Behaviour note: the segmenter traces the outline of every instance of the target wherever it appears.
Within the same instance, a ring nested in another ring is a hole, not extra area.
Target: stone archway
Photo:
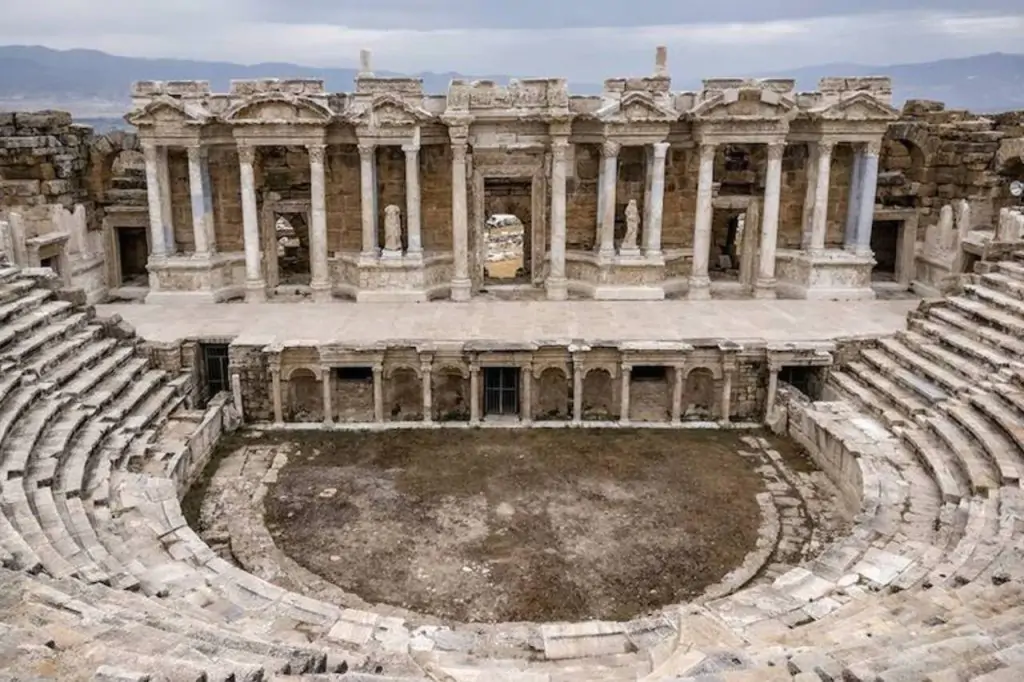
[[[323,394],[321,381],[311,369],[299,368],[292,371],[287,380],[288,385],[287,416],[287,422],[319,422],[323,420]]]
[[[616,405],[614,385],[611,373],[607,369],[597,368],[588,371],[584,377],[582,414],[584,420],[601,421],[617,420],[618,410]]]
[[[536,393],[537,397],[534,409],[535,418],[539,420],[556,421],[568,420],[571,416],[569,382],[566,374],[562,369],[555,367],[549,367],[544,370],[536,383],[537,388]]]
[[[714,373],[709,368],[699,367],[691,370],[686,377],[683,393],[683,408],[682,415],[684,419],[703,421],[714,419],[716,408],[715,381]]]

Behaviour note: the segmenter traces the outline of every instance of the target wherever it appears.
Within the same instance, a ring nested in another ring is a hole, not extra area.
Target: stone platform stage
[[[687,341],[717,338],[741,342],[819,341],[847,337],[890,335],[904,327],[907,313],[918,305],[919,300],[886,300],[841,302],[798,300],[718,300],[710,301],[611,302],[601,301],[544,302],[386,303],[363,305],[342,303],[264,304],[204,304],[184,306],[149,306],[133,304],[109,304],[96,306],[101,316],[119,315],[147,341],[166,343],[187,339],[232,338],[244,345],[298,342],[355,344],[394,341],[493,340],[507,343],[589,341]]]

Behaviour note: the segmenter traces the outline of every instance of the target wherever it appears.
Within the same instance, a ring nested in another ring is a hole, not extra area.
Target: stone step
[[[64,465],[56,470],[54,487],[67,497],[77,497],[84,493],[86,476],[91,464],[95,464],[93,459],[100,453],[106,437],[116,428],[116,424],[109,421],[93,420],[80,430],[70,445]]]
[[[957,573],[975,552],[979,544],[998,534],[997,530],[993,533],[992,528],[998,524],[999,512],[999,501],[997,492],[986,498],[974,497],[961,501],[961,506],[966,506],[968,511],[966,528],[955,548],[946,554],[941,563],[935,567],[929,576],[929,583],[934,584],[951,584],[956,587],[955,577]]]
[[[52,545],[40,525],[29,503],[24,490],[20,485],[6,485],[3,490],[0,500],[0,513],[6,516],[12,526],[37,555],[44,570],[53,577],[68,577],[76,575],[76,569]]]
[[[897,333],[897,337],[906,347],[933,362],[938,366],[955,371],[968,382],[977,383],[989,380],[992,374],[991,369],[977,364],[969,357],[962,353],[952,351],[920,334],[913,331],[904,330]]]
[[[1017,484],[1020,478],[1019,468],[1024,462],[1016,444],[1010,441],[998,426],[988,422],[985,412],[975,408],[973,403],[947,402],[941,408],[968,433],[973,437],[980,446],[988,462],[998,470],[1000,485]]]
[[[58,509],[50,488],[45,487],[30,491],[26,490],[26,496],[39,524],[51,545],[75,570],[75,577],[88,582],[110,582],[110,575],[93,561],[92,557],[75,541]]]
[[[880,349],[864,349],[860,355],[879,372],[920,397],[925,404],[940,402],[949,398],[949,394],[938,386],[922,378],[916,373],[905,368],[894,357]]]
[[[16,279],[20,274],[20,268],[12,265],[5,266],[0,266],[0,282],[9,282]]]
[[[14,297],[0,305],[0,324],[7,324],[16,322],[17,318],[33,310],[37,309],[47,301],[53,298],[53,293],[45,289],[36,289],[31,287],[20,296]]]
[[[849,366],[845,369],[830,372],[829,377],[830,386],[837,389],[847,400],[851,400],[864,411],[873,414],[889,426],[907,423],[907,419],[900,409],[865,385],[851,374]]]
[[[67,317],[38,328],[29,336],[15,343],[0,355],[5,360],[11,360],[21,364],[31,355],[76,333],[82,329],[90,319],[86,313],[73,313]]]
[[[958,503],[966,493],[966,488],[957,468],[946,457],[942,456],[942,446],[936,441],[936,437],[930,433],[918,427],[912,427],[902,430],[900,435],[921,464],[930,474],[939,489],[942,500],[948,503]]]
[[[953,394],[963,391],[970,387],[970,382],[965,380],[944,365],[933,361],[910,348],[900,340],[896,338],[889,337],[879,339],[879,347],[895,359],[905,368],[917,374],[923,374],[929,382],[940,387],[947,392]]]
[[[1024,325],[1024,305],[1024,301],[982,284],[967,284],[963,286],[964,293],[971,299],[983,302],[1017,318]]]
[[[104,411],[103,418],[119,423],[134,410],[143,410],[138,406],[156,390],[166,382],[167,373],[162,370],[149,369],[144,372],[108,409]]]
[[[999,486],[998,477],[972,440],[949,418],[940,413],[934,416],[926,416],[924,420],[947,448],[946,452],[951,461],[957,464],[967,481],[970,489],[974,494],[984,494]]]
[[[915,394],[889,379],[875,367],[859,361],[855,361],[848,364],[848,369],[858,380],[894,406],[912,423],[914,417],[926,412],[928,408],[928,403],[924,402]]]
[[[1004,332],[999,329],[986,326],[988,322],[954,307],[933,306],[928,312],[929,317],[947,323],[960,329],[966,335],[987,344],[996,350],[1005,352],[1010,359],[1015,361],[1019,358],[1024,357],[1024,342],[1018,337]],[[963,299],[965,305],[974,303]],[[953,299],[947,299],[951,305]]]
[[[4,566],[16,570],[31,573],[36,573],[43,570],[43,565],[35,551],[25,540],[4,513],[0,512],[0,547],[3,547],[5,555],[11,558],[4,561]]]
[[[995,264],[996,271],[1008,277],[1024,282],[1024,265],[1019,262],[1009,261],[1003,261]]]
[[[1024,280],[1020,280],[1002,273],[996,272],[981,275],[981,280],[984,285],[1003,294],[1019,300],[1024,300]]]
[[[29,409],[23,415],[0,448],[0,470],[7,480],[25,476],[28,468],[28,461],[38,442],[51,423],[61,418],[62,413],[72,401],[70,397],[56,396],[43,400],[39,400]]]
[[[52,321],[57,320],[70,313],[73,308],[72,304],[66,301],[55,301],[46,302],[33,310],[0,327],[0,349],[6,349],[14,342],[24,338],[33,330]]]
[[[1019,339],[1024,336],[1024,322],[1015,316],[976,298],[968,298],[961,296],[946,297],[946,303],[956,310],[973,318],[982,324]]]
[[[1016,411],[1005,399],[1001,400],[993,394],[978,394],[969,396],[968,400],[973,407],[999,427],[1005,435],[1010,439],[1011,445],[1006,448],[1003,457],[1013,464],[1018,470],[1024,468],[1024,412]]]
[[[92,367],[84,370],[78,374],[61,389],[63,394],[80,398],[97,388],[109,375],[125,364],[131,361],[135,353],[134,347],[125,347],[121,346],[113,349],[110,354],[104,357]]]
[[[22,416],[36,400],[40,396],[45,392],[44,387],[37,385],[18,385],[4,402],[4,409],[0,414],[0,454],[7,446],[7,442],[16,428]],[[0,469],[4,469],[4,461],[0,455]]]
[[[37,376],[41,376],[49,372],[71,356],[80,352],[85,347],[99,338],[102,332],[102,327],[98,325],[88,325],[69,338],[49,348],[45,349],[22,364],[26,373],[31,373]]]
[[[964,357],[969,357],[978,362],[984,364],[995,371],[1008,366],[1017,361],[1012,359],[1003,352],[991,348],[968,335],[963,334],[955,327],[945,322],[940,322],[914,317],[908,321],[909,328],[941,344]]]
[[[30,280],[23,280],[16,279],[9,281],[5,281],[0,287],[0,306],[6,306],[8,304],[20,298],[28,295],[35,287],[35,283]],[[0,307],[0,310],[4,309]]]
[[[79,401],[82,406],[98,410],[113,401],[138,380],[139,376],[146,370],[148,363],[147,358],[137,357],[130,357],[127,361],[115,366],[113,371],[109,374],[86,395]]]
[[[62,455],[67,452],[73,439],[86,424],[91,416],[91,412],[73,403],[64,413],[60,421],[52,425],[40,439],[30,458],[26,477],[31,485],[50,485],[62,465]]]
[[[89,344],[79,353],[75,354],[43,376],[45,380],[57,386],[63,386],[70,380],[98,362],[114,350],[117,346],[117,340],[112,338],[103,338],[93,343]]]

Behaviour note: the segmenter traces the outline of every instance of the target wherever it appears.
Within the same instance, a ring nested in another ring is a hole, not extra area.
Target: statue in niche
[[[384,248],[386,251],[401,252],[402,248],[401,239],[401,209],[396,205],[392,204],[385,207],[384,228]]]
[[[621,244],[620,251],[636,251],[638,234],[641,219],[636,200],[630,200],[625,211],[626,231]]]

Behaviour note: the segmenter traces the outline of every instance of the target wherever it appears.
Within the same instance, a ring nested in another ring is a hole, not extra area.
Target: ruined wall
[[[699,165],[699,151],[695,148],[680,148],[670,147],[666,160],[666,170],[663,221],[662,226],[662,245],[664,249],[691,248],[696,211]]]
[[[595,249],[597,218],[597,201],[601,159],[600,146],[595,144],[578,144],[575,149],[575,172],[568,174],[566,185],[566,244],[568,249],[588,251]]]
[[[422,243],[425,251],[450,251],[452,247],[451,220],[452,216],[452,153],[449,145],[429,145],[421,148],[420,154],[421,186],[421,217]]]
[[[207,154],[211,178],[211,191],[213,202],[215,236],[218,250],[223,252],[242,251],[244,247],[240,168],[237,150],[231,147],[212,147]]]
[[[353,146],[335,146],[328,146],[326,158],[326,178],[325,196],[327,216],[328,242],[329,253],[342,250],[357,251],[362,248],[361,229],[361,209],[360,158],[357,149]]]
[[[37,112],[0,112],[0,208],[41,206],[47,204],[58,204],[71,211],[77,203],[86,203],[91,199],[84,179],[89,159],[89,145],[93,136],[92,128],[72,123],[71,115],[67,112],[41,111]]]

